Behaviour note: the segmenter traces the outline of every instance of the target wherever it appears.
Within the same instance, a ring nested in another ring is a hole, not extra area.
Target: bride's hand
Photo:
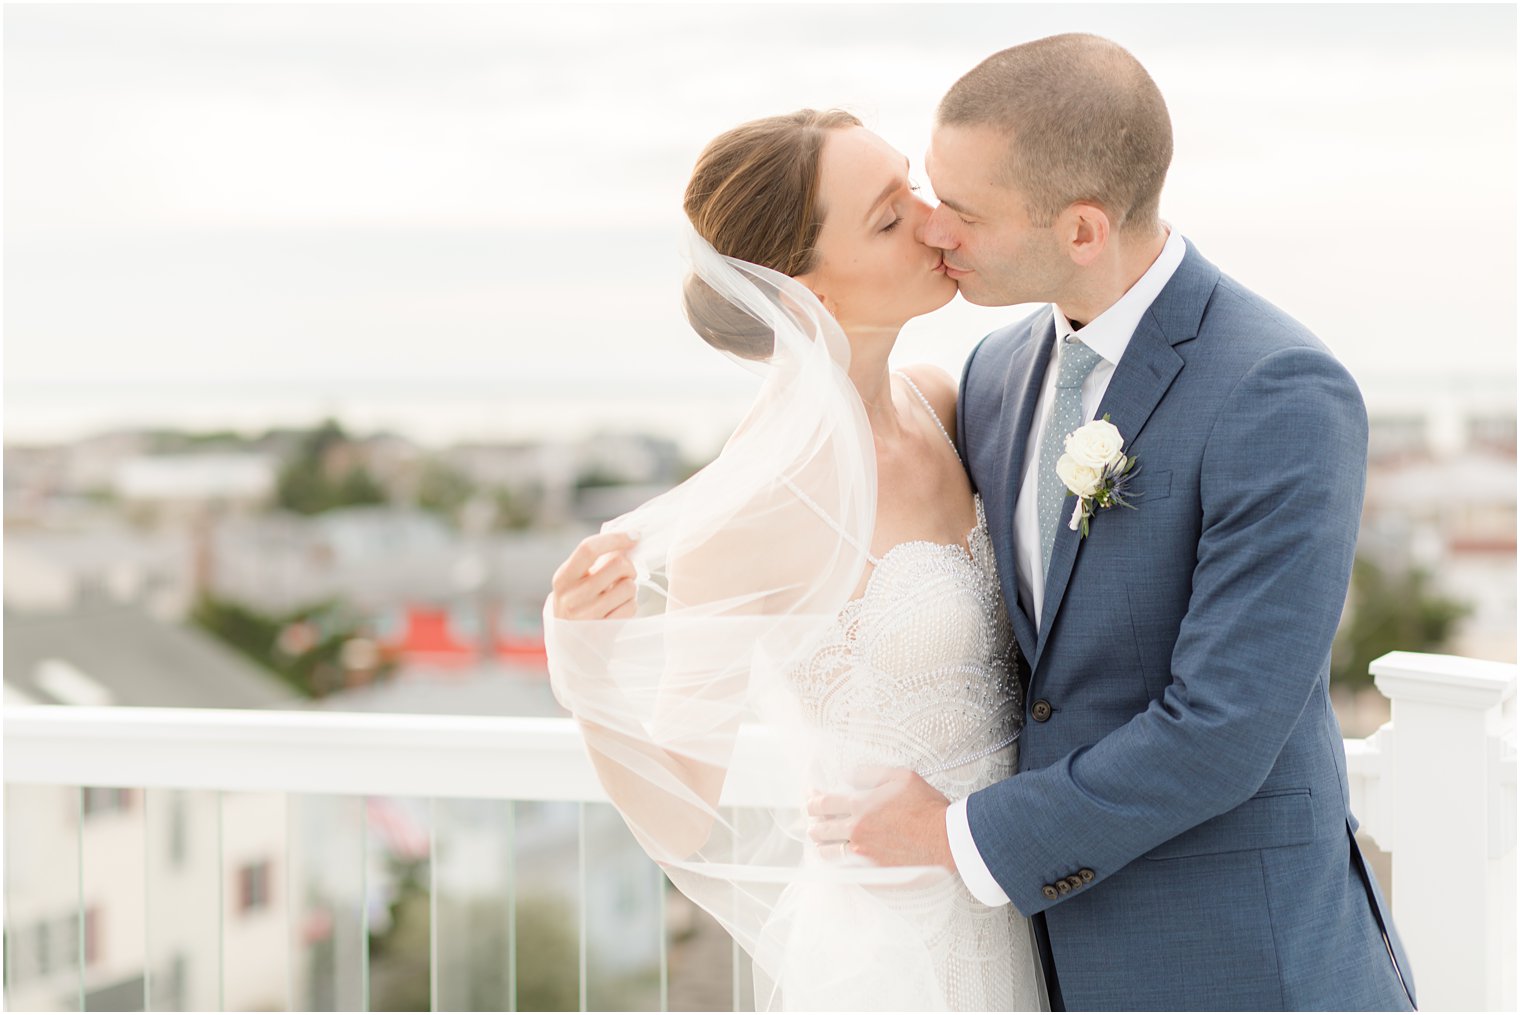
[[[571,620],[622,619],[634,616],[636,609],[635,567],[626,554],[637,542],[629,533],[609,532],[591,536],[583,540],[554,574],[552,582],[553,613],[556,618]]]

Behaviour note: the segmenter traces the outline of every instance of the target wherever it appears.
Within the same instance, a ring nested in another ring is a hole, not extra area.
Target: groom
[[[942,101],[925,166],[941,203],[922,231],[970,302],[989,306],[1047,302],[1053,305],[984,338],[967,363],[958,406],[958,441],[984,505],[1021,661],[1026,703],[1018,774],[952,805],[913,773],[899,772],[867,797],[821,803],[819,813],[848,814],[849,848],[881,863],[953,865],[976,898],[1032,916],[1057,1009],[1412,1009],[1415,987],[1390,915],[1354,841],[1342,739],[1327,693],[1330,647],[1346,595],[1363,498],[1367,434],[1366,412],[1353,378],[1306,328],[1216,268],[1157,214],[1172,147],[1169,113],[1152,79],[1126,50],[1100,37],[1064,34],[998,52],[958,81]],[[1097,509],[1085,536],[1068,524],[1077,504],[1055,469],[1067,432],[1106,416],[1136,463],[1126,508]]]

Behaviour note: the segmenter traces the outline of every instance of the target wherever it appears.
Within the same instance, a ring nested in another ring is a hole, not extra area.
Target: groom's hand
[[[855,855],[882,866],[941,866],[954,871],[955,867],[946,829],[946,810],[951,802],[916,773],[907,769],[882,769],[873,771],[872,788],[853,794],[818,794],[809,801],[808,812],[813,819],[808,834],[826,855],[836,852]]]

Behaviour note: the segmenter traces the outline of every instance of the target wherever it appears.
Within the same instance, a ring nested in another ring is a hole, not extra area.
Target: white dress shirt
[[[1081,389],[1084,421],[1092,422],[1116,368],[1142,317],[1178,268],[1185,254],[1185,243],[1178,232],[1167,225],[1168,238],[1154,263],[1118,301],[1077,331],[1057,305],[1052,307],[1056,343],[1079,340],[1102,357],[1085,379]],[[1054,350],[1034,409],[1034,423],[1027,437],[1023,472],[1013,518],[1017,583],[1021,600],[1030,607],[1037,631],[1041,621],[1045,581],[1038,520],[1038,484],[1043,479],[1038,472],[1042,437],[1052,409],[1058,351]],[[952,803],[945,815],[949,842],[958,871],[971,894],[986,906],[1001,906],[1010,900],[987,868],[970,832],[966,797]]]

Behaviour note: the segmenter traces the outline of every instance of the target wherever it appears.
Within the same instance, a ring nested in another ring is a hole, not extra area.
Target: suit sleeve
[[[1256,363],[1235,385],[1208,435],[1200,467],[1201,530],[1189,602],[1172,658],[1171,680],[1160,699],[1097,742],[1077,749],[1049,767],[1018,774],[968,797],[967,812],[973,836],[993,875],[1021,913],[1032,915],[1082,892],[1046,897],[1044,887],[1081,870],[1098,882],[1155,846],[1246,801],[1265,781],[1324,670],[1347,591],[1365,487],[1367,419],[1360,393],[1344,368],[1322,349],[1296,347],[1277,351]]]

